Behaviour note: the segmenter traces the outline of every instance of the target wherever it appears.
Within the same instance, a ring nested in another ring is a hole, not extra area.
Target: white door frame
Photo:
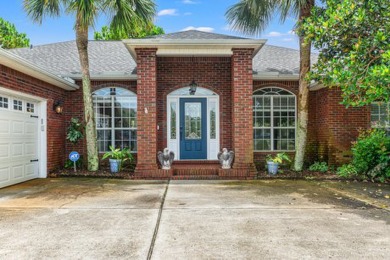
[[[0,86],[0,94],[17,98],[21,98],[25,100],[29,100],[37,104],[37,110],[39,123],[37,124],[38,128],[37,130],[38,136],[38,154],[39,158],[38,165],[38,178],[47,178],[47,99],[24,93],[16,91],[6,88]]]
[[[219,95],[215,94],[211,95],[204,95],[200,94],[190,95],[175,95],[171,93],[167,97],[167,104],[166,108],[167,114],[167,147],[175,153],[175,160],[180,160],[180,98],[206,98],[207,102],[207,160],[217,160],[217,154],[220,150],[220,124],[219,101]],[[210,112],[213,107],[215,108],[216,126],[216,134],[215,139],[211,139],[210,126]],[[171,104],[175,108],[176,114],[176,138],[171,138]],[[208,92],[214,93],[210,90],[198,87],[198,89],[202,89]],[[188,92],[188,87],[183,88]]]

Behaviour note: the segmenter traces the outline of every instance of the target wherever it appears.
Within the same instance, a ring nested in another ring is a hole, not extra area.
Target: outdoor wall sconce
[[[54,102],[53,106],[53,110],[58,114],[62,114],[63,112],[63,102],[58,100]]]
[[[194,81],[196,80],[192,80],[192,81],[189,85],[189,93],[190,95],[194,95],[196,92],[196,88],[197,90],[198,84]]]

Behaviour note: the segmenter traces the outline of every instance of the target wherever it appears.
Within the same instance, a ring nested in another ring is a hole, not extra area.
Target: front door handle
[[[180,126],[180,140],[183,140],[183,126]]]

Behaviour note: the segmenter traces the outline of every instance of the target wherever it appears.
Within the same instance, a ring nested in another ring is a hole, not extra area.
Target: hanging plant
[[[66,139],[70,141],[71,143],[75,144],[81,139],[84,137],[82,132],[84,127],[83,126],[81,122],[80,123],[78,118],[71,118],[70,125],[67,129],[67,134]]]

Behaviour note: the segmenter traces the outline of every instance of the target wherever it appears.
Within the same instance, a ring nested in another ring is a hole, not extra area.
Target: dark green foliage
[[[384,181],[390,178],[390,138],[388,138],[385,131],[377,129],[373,129],[361,132],[357,140],[352,147],[353,159],[350,166],[344,166],[338,170],[338,174],[345,177],[348,173],[373,180],[378,179],[376,180]]]
[[[70,122],[70,125],[67,130],[67,135],[66,139],[75,144],[81,139],[84,137],[83,134],[83,129],[84,127],[81,122],[80,123],[78,118],[72,118]]]
[[[342,177],[348,178],[353,177],[358,175],[358,174],[355,167],[351,164],[345,164],[337,169],[337,174]]]
[[[310,166],[309,169],[310,171],[321,172],[327,172],[328,170],[328,166],[326,162],[316,162]]]
[[[355,106],[367,105],[375,101],[390,101],[390,0],[325,0],[325,7],[317,7],[312,10],[312,14],[301,27],[306,36],[306,40],[311,41],[320,52],[319,58],[310,75],[311,79],[330,87],[339,85],[343,92],[344,104]]]
[[[95,30],[94,35],[94,39],[97,40],[117,40],[133,38],[142,38],[148,36],[158,35],[163,34],[165,33],[163,29],[160,27],[156,26],[152,24],[149,24],[145,25],[138,25],[131,29],[127,29],[123,27],[119,29],[115,28],[106,26],[103,26],[100,32]]]
[[[112,146],[109,146],[110,150],[104,154],[102,158],[103,160],[108,158],[112,159],[121,160],[121,164],[120,165],[119,170],[121,170],[123,165],[126,161],[129,161],[129,163],[132,163],[134,159],[128,148],[120,149],[121,148],[116,148]]]
[[[66,169],[70,169],[74,167],[74,162],[68,159],[67,159],[64,165],[65,170]],[[81,169],[83,166],[83,158],[81,155],[78,161],[76,161],[76,165],[77,169]]]
[[[30,45],[30,41],[27,37],[26,34],[17,32],[15,25],[8,22],[1,18],[0,19],[0,47],[6,49],[18,48],[23,47],[27,47]]]

